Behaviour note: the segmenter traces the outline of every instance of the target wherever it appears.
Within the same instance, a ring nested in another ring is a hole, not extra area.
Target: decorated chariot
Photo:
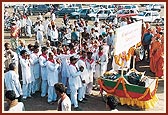
[[[156,93],[158,85],[158,79],[156,78],[152,78],[145,76],[145,72],[138,72],[135,68],[135,61],[137,57],[141,60],[142,60],[145,53],[141,44],[142,26],[142,22],[137,22],[123,27],[116,30],[116,35],[117,37],[115,43],[114,57],[113,60],[115,60],[115,64],[121,67],[121,72],[117,71],[109,71],[107,72],[102,76],[98,79],[98,83],[100,86],[100,93],[105,101],[105,97],[109,95],[113,95],[117,97],[119,102],[123,105],[125,104],[131,107],[139,108],[144,109],[148,109],[154,107],[154,106],[158,100]],[[130,61],[131,57],[133,57],[133,68],[129,70],[124,72],[124,63],[128,61]]]
[[[113,95],[116,96],[121,104],[122,105],[126,104],[129,106],[138,108],[142,109],[146,109],[153,108],[156,103],[158,100],[156,94],[157,89],[158,85],[158,79],[152,78],[150,78],[146,76],[144,76],[144,73],[138,72],[135,70],[130,70],[128,73],[122,76],[120,75],[122,74],[106,72],[102,78],[101,76],[98,80],[98,82],[100,86],[100,92],[104,100],[105,100],[105,97],[109,95]],[[134,74],[136,74],[136,79],[133,78]]]

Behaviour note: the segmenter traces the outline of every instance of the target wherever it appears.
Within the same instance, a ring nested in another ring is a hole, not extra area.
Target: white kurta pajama
[[[51,22],[47,19],[46,21],[45,19],[44,26],[44,33],[47,39],[48,39],[47,31],[48,27],[48,26],[50,23]]]
[[[111,55],[111,51],[108,49],[110,48],[107,44],[103,44],[103,51],[107,58],[107,60],[110,55],[111,57],[110,53]]]
[[[32,90],[35,91],[39,91],[40,89],[40,71],[41,73],[40,69],[39,58],[39,53],[32,53],[30,56],[30,57],[32,61],[31,65],[32,67],[32,75],[33,75],[35,79],[34,86]]]
[[[61,59],[61,77],[62,77],[61,81],[66,87],[67,85],[67,81],[69,74],[68,68],[69,62],[68,64],[69,55],[62,54],[60,57]]]
[[[31,93],[34,94],[35,93],[35,89],[34,91],[35,87],[34,89],[35,85],[35,79],[33,73],[33,60],[32,59],[28,59],[30,60],[30,65],[31,77],[32,80],[31,85]]]
[[[74,54],[61,54],[57,57],[61,59],[61,77],[62,77],[61,81],[66,87],[67,85],[67,80],[69,76],[69,68],[68,70],[69,64],[69,60],[71,56],[76,55]]]
[[[32,22],[30,18],[29,17],[26,21],[26,27],[27,35],[28,37],[32,37],[31,29],[32,25]]]
[[[47,70],[46,66],[47,62],[47,58],[45,58],[42,54],[39,58],[39,62],[41,67],[41,75],[42,79],[41,88],[42,93],[41,91],[41,97],[42,97],[46,96],[47,92]]]
[[[24,93],[22,93],[21,85],[19,81],[19,77],[18,73],[17,75],[15,71],[11,70],[7,72],[6,71],[4,79],[6,90],[13,90],[15,92],[16,96],[16,98],[17,98]]]
[[[58,69],[59,65],[54,59],[55,62],[54,63],[48,60],[46,65],[47,69],[47,73],[48,73],[47,77],[48,85],[48,102],[56,101],[57,96],[55,92],[54,86],[57,82],[58,84]]]
[[[30,67],[30,63],[28,59],[26,59],[26,60],[21,57],[20,60],[21,67],[22,73],[22,79],[23,83],[22,87],[23,95],[23,99],[26,99],[27,97],[31,97],[30,93],[31,95],[31,84],[32,80]]]
[[[108,61],[107,57],[105,53],[102,54],[104,55],[99,55],[99,53],[97,53],[96,58],[95,62],[96,61],[99,61],[101,63],[99,64],[96,63],[95,72],[96,70],[95,75],[96,79],[97,78],[101,76],[104,76],[102,75],[106,72],[107,68],[107,65]]]
[[[86,59],[86,67],[88,71],[89,83],[87,85],[86,89],[86,93],[90,95],[92,93],[93,85],[93,74],[95,71],[95,63],[94,59],[88,60],[90,59]]]
[[[78,107],[77,95],[77,91],[81,86],[82,88],[82,82],[80,77],[81,73],[81,72],[77,70],[77,69],[74,65],[70,64],[69,67],[69,74],[70,72],[69,80],[69,84],[71,92],[71,103],[74,104],[74,107]]]
[[[35,28],[36,33],[37,31],[36,38],[38,42],[39,40],[40,45],[43,46],[43,42],[44,36],[43,37],[44,27],[41,23],[39,26],[38,24]]]
[[[70,90],[68,81],[69,75],[70,77],[68,66],[69,68],[69,62],[70,64],[69,60],[71,56],[76,55],[76,53],[72,54],[61,54],[57,57],[61,59],[61,81],[67,88],[66,92],[67,90],[67,92],[65,93],[70,94]]]
[[[89,82],[89,78],[88,73],[85,62],[86,60],[82,58],[80,58],[77,63],[77,66],[78,68],[82,66],[84,67],[84,69],[81,75],[81,79],[85,81],[85,83],[82,83],[82,87],[79,89],[78,96],[79,101],[80,101],[84,100],[82,99],[85,98],[86,88],[86,84],[90,83]]]

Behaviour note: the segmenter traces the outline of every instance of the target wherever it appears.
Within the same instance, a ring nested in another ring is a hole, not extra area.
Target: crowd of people
[[[74,106],[74,110],[82,110],[77,103],[85,103],[88,97],[92,95],[92,90],[98,88],[97,79],[101,76],[109,69],[107,68],[114,69],[116,72],[121,67],[115,63],[115,59],[113,59],[115,46],[115,41],[116,37],[115,31],[116,27],[121,27],[133,23],[129,18],[125,18],[120,20],[116,22],[117,18],[112,22],[102,22],[97,19],[94,21],[93,25],[90,25],[87,20],[82,19],[76,20],[72,23],[67,24],[65,21],[66,15],[63,19],[67,26],[59,27],[58,28],[56,20],[58,19],[52,18],[44,17],[40,14],[37,18],[37,22],[33,25],[29,16],[23,15],[22,14],[20,18],[15,12],[13,15],[14,20],[11,27],[11,34],[10,38],[11,42],[6,42],[4,45],[5,49],[3,53],[4,53],[4,74],[5,84],[6,90],[12,90],[16,93],[16,98],[20,101],[25,100],[30,97],[37,92],[41,92],[41,97],[47,97],[47,103],[52,104],[58,100],[58,110],[64,110],[71,111],[71,105]],[[161,27],[158,25],[154,28],[150,27],[149,23],[144,23],[142,31],[142,44],[144,48],[148,53],[147,61],[150,65],[151,71],[155,73],[157,77],[163,77],[164,52],[163,48],[164,44],[164,34]],[[23,35],[27,36],[31,38],[33,33],[32,32],[32,27],[34,32],[35,38],[34,44],[29,43],[27,46],[25,42],[22,38]],[[125,67],[130,68],[130,61],[125,61]],[[108,67],[109,59],[112,59],[112,64]],[[65,104],[61,106],[60,103]],[[58,84],[61,82],[63,84]]]

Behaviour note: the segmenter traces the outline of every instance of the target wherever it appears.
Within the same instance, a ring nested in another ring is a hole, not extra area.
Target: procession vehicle
[[[113,95],[117,97],[119,102],[122,105],[127,105],[133,109],[148,109],[154,107],[158,100],[156,93],[158,86],[158,78],[151,77],[147,76],[145,76],[145,70],[144,72],[140,72],[135,69],[135,62],[137,61],[137,57],[139,61],[145,58],[143,48],[141,42],[137,43],[136,47],[131,47],[128,52],[125,56],[125,60],[129,60],[132,56],[133,62],[133,68],[131,69],[122,66],[123,62],[121,61],[120,63],[120,59],[123,58],[123,55],[114,56],[115,63],[121,67],[116,71],[112,70],[105,72],[103,76],[99,77],[98,82],[100,86],[100,93],[102,97],[103,101],[107,102],[106,101],[106,97],[109,95]]]
[[[131,69],[130,71],[122,76],[121,75],[121,74],[114,72],[110,72],[110,71],[105,73],[104,76],[100,77],[98,81],[98,82],[100,86],[100,93],[102,97],[103,101],[106,101],[106,97],[109,95],[113,95],[117,97],[118,100],[121,105],[127,105],[133,109],[148,109],[154,107],[154,106],[158,100],[156,93],[158,85],[158,79],[156,78],[150,78],[146,76],[144,76],[144,72],[138,72],[137,70],[133,69]]]
[[[98,84],[100,85],[100,94],[101,94],[104,101],[106,101],[106,97],[109,95],[114,95],[118,100],[121,105],[127,105],[132,108],[135,109],[148,109],[154,107],[158,100],[156,93],[158,86],[158,78],[150,77],[149,77],[145,75],[145,70],[144,72],[140,72],[135,69],[135,64],[137,60],[139,57],[139,61],[143,59],[144,53],[142,46],[141,40],[142,32],[141,34],[142,26],[142,21],[138,21],[121,27],[116,29],[116,37],[114,53],[113,59],[115,63],[113,63],[113,69],[104,73],[102,77],[101,75],[98,80]],[[128,64],[130,64],[132,58],[133,67],[130,68]]]

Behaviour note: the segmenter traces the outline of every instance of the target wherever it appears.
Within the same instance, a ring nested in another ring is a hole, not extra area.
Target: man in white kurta
[[[27,51],[26,50],[22,50],[20,53],[21,56],[20,61],[22,73],[22,79],[23,83],[22,87],[23,93],[23,99],[26,99],[27,97],[31,97],[31,84],[32,80],[31,77],[30,62],[27,55]]]
[[[16,72],[16,64],[14,63],[10,63],[9,67],[9,71],[5,73],[4,78],[6,90],[13,90],[15,92],[16,96],[16,99],[17,97],[19,102],[20,100],[19,101],[19,97],[20,99],[23,94],[21,87],[21,85],[19,81],[19,76]]]
[[[90,33],[91,31],[91,27],[88,23],[88,19],[87,21],[86,19],[84,27],[88,28],[87,29],[87,32]]]
[[[32,22],[30,18],[28,17],[27,16],[26,23],[26,27],[27,35],[28,37],[32,37],[31,26],[32,28]]]
[[[54,86],[57,82],[58,84],[58,67],[60,66],[59,63],[58,64],[54,58],[54,55],[51,51],[49,54],[49,57],[46,65],[47,69],[47,74],[48,72],[47,76],[48,86],[48,103],[52,103],[52,102],[56,101],[57,97],[56,93],[55,92]]]
[[[47,86],[48,88],[47,81],[47,68],[46,68],[48,56],[47,55],[48,51],[47,47],[43,46],[45,47],[42,47],[42,53],[39,58],[39,62],[41,67],[41,75],[42,79],[41,90],[41,97],[45,97],[47,93]]]
[[[36,25],[35,30],[37,34],[36,35],[36,39],[40,44],[40,46],[43,46],[43,41],[44,37],[43,32],[44,34],[44,27],[41,23],[41,21],[39,21],[37,27]]]
[[[96,79],[101,76],[104,76],[102,75],[106,72],[107,68],[107,65],[108,61],[107,56],[103,51],[103,47],[101,46],[99,46],[99,52],[97,53],[95,63],[96,61],[95,72],[96,70],[95,75],[95,77]]]
[[[34,53],[30,54],[30,58],[32,61],[31,65],[32,69],[31,68],[32,76],[33,76],[35,80],[34,84],[32,88],[32,92],[35,92],[40,90],[40,79],[41,81],[40,77],[41,73],[40,69],[39,58],[40,54],[39,51],[39,47],[35,45],[34,48],[33,52]]]
[[[68,79],[70,75],[69,74],[69,69],[68,69],[70,62],[70,60],[69,60],[71,56],[76,55],[76,53],[71,54],[67,53],[68,54],[60,53],[60,55],[57,55],[57,58],[60,58],[61,62],[61,82],[67,87],[66,91],[68,91],[65,93],[70,94],[70,90],[69,86]]]
[[[82,53],[82,55],[77,62],[77,64],[76,64],[78,68],[82,66],[84,67],[84,69],[81,75],[82,82],[82,86],[80,89],[79,87],[78,98],[79,101],[83,101],[84,98],[85,100],[86,86],[89,82],[88,69],[87,71],[86,64],[86,55],[87,55],[86,51],[83,50]]]
[[[68,54],[60,54],[59,56],[61,60],[61,82],[66,86],[68,85],[67,81],[68,83],[69,70],[68,71],[69,61],[70,55]]]
[[[103,50],[104,53],[107,57],[108,60],[109,56],[111,59],[110,55],[111,57],[111,52],[108,50],[110,49],[108,45],[107,44],[106,38],[105,40],[104,38],[102,42]]]
[[[75,64],[77,60],[78,59],[73,56],[71,56],[70,59],[69,72],[70,74],[69,79],[69,83],[71,94],[70,93],[71,99],[71,103],[74,104],[74,108],[77,109],[78,108],[77,93],[78,90],[81,86],[82,88],[82,82],[80,77],[81,75],[81,71],[83,70],[79,71],[78,70]]]
[[[56,25],[52,25],[51,34],[51,42],[52,46],[56,46],[57,48],[58,42],[58,31],[55,26]]]
[[[86,66],[86,67],[88,71],[89,83],[87,85],[86,89],[86,93],[87,95],[91,95],[92,94],[93,84],[93,75],[95,71],[95,61],[92,57],[92,52],[90,51],[88,52],[87,53]]]
[[[49,23],[50,25],[50,20],[49,22],[48,17],[45,17],[44,26],[44,33],[47,39],[48,39],[47,31]]]

